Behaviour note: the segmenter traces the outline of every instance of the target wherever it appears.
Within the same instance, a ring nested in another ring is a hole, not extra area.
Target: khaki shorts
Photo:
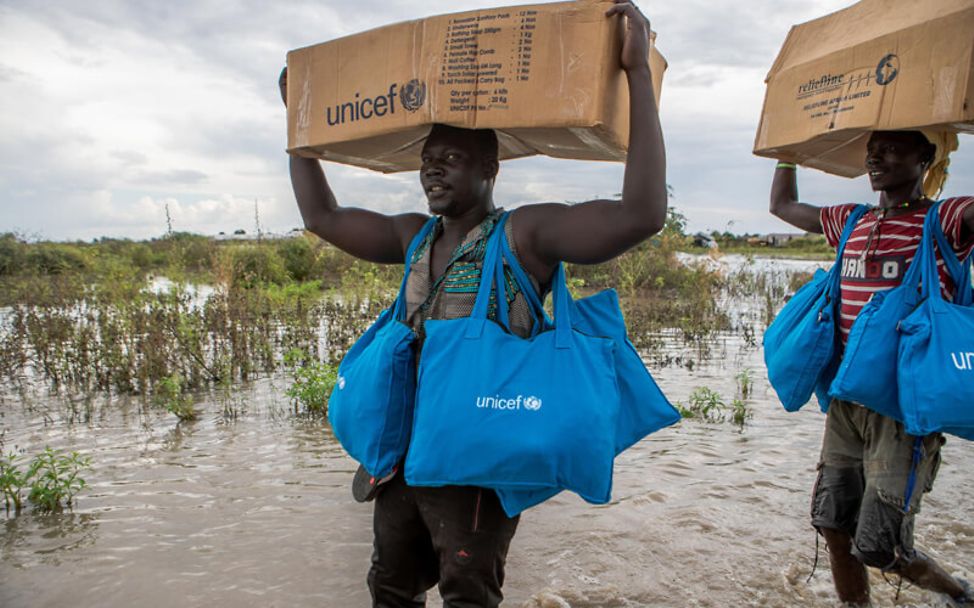
[[[866,565],[889,570],[911,560],[913,553],[913,523],[924,493],[931,490],[940,464],[940,449],[945,439],[938,433],[923,437],[912,494],[907,509],[906,500],[914,456],[915,437],[906,434],[901,423],[854,403],[833,399],[828,412],[818,475],[814,490],[811,511],[812,523],[817,529],[828,528],[847,532],[854,540],[852,553]]]

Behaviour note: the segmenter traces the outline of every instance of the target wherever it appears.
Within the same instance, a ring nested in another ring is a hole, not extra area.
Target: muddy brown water
[[[0,407],[0,426],[5,450],[19,449],[32,456],[46,446],[90,455],[94,466],[73,510],[59,514],[0,515],[0,607],[201,606],[296,606],[357,607],[370,605],[365,579],[371,548],[371,505],[354,503],[348,489],[355,467],[323,424],[292,416],[283,396],[286,380],[278,378],[235,388],[232,394],[202,398],[200,421],[180,424],[173,416],[123,400],[71,404],[61,399],[4,395]],[[729,401],[737,394],[736,374],[751,369],[755,388],[748,401],[754,416],[742,430],[729,423],[682,422],[644,440],[617,458],[612,502],[595,507],[565,493],[524,514],[508,558],[505,607],[536,607],[835,606],[823,546],[816,574],[808,582],[817,546],[806,516],[824,417],[811,406],[789,415],[777,404],[764,376],[760,349],[730,335],[717,337],[708,360],[651,370],[670,399],[685,401],[696,386],[710,387]],[[953,438],[945,447],[942,473],[917,518],[917,541],[955,574],[974,579],[974,444]],[[875,606],[944,606],[942,599],[904,584],[900,594],[876,572],[872,572]],[[673,337],[666,348],[677,359],[686,356],[686,349]],[[428,605],[440,606],[434,589]]]

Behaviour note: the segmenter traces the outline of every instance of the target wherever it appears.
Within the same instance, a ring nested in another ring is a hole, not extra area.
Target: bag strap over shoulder
[[[832,267],[829,271],[828,292],[828,299],[829,303],[838,301],[840,285],[840,271],[846,243],[860,220],[869,209],[867,205],[858,204],[851,212],[846,222],[837,247],[835,261]]]
[[[416,250],[434,228],[437,222],[436,216],[431,216],[412,239],[408,247],[405,255],[404,272],[399,291],[393,307],[393,318],[402,321],[405,319],[406,306],[405,299],[405,291],[411,267],[411,260]]]
[[[933,244],[937,247],[954,282],[955,290],[954,302],[959,305],[969,306],[972,302],[971,283],[971,270],[969,261],[960,262],[952,248],[947,241],[942,229],[939,211],[940,204],[938,201],[928,210],[924,225],[923,242],[923,257],[921,261],[919,250],[915,262],[920,261],[921,283],[920,293],[922,298],[932,297],[942,297],[940,290],[940,277],[937,268],[937,257]]]
[[[468,338],[478,338],[486,321],[491,287],[496,286],[495,296],[498,309],[498,319],[506,328],[508,325],[508,310],[506,292],[506,281],[503,270],[505,258],[512,270],[521,290],[525,295],[530,307],[543,314],[543,306],[529,278],[514,256],[507,241],[504,226],[509,214],[505,213],[497,223],[487,245],[483,263],[477,297],[471,317],[483,322],[470,325],[467,334]],[[554,328],[556,333],[555,342],[557,348],[570,348],[573,342],[571,319],[571,298],[566,285],[563,263],[559,263],[555,271],[552,286],[555,313]],[[542,323],[535,323],[537,328]]]
[[[514,278],[518,285],[535,317],[536,321],[533,328],[532,336],[545,327],[551,328],[554,323],[547,315],[542,301],[536,291],[533,283],[514,253],[506,236],[501,241],[503,259],[511,270]]]
[[[941,202],[937,202],[927,213],[931,216],[929,230],[932,234],[937,247],[954,282],[955,290],[954,303],[961,305],[970,305],[972,300],[971,285],[971,271],[970,258],[961,261],[947,240],[942,228],[939,212]]]
[[[478,338],[482,335],[483,327],[488,321],[488,313],[491,289],[494,284],[497,270],[497,265],[501,263],[500,239],[503,235],[505,224],[509,214],[505,211],[497,221],[487,242],[480,273],[480,281],[474,306],[469,318],[478,322],[469,324],[465,338],[472,339]],[[503,309],[498,308],[498,314],[506,311],[506,291],[501,281],[497,286],[496,300],[499,307],[503,299]]]

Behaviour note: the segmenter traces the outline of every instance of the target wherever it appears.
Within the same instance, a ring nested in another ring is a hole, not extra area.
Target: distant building
[[[215,236],[215,240],[224,240],[243,241],[270,240],[294,238],[301,236],[304,232],[304,228],[294,228],[285,233],[280,233],[265,231],[249,233],[244,229],[235,229],[232,233],[228,233],[221,231]]]
[[[805,237],[807,233],[771,233],[764,236],[764,241],[767,246],[776,247],[780,247],[793,240]]]
[[[697,232],[693,237],[694,246],[699,247],[708,248],[712,249],[718,246],[716,242],[712,236],[701,232]]]

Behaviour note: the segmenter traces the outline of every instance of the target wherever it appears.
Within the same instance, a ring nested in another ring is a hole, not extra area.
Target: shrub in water
[[[90,469],[90,459],[73,452],[64,455],[48,447],[33,459],[25,472],[20,471],[17,461],[19,457],[12,452],[5,455],[0,455],[0,488],[3,492],[6,510],[14,507],[15,512],[19,512],[23,505],[23,491],[27,490],[27,500],[37,508],[44,511],[55,511],[72,505],[75,495],[86,486],[86,482],[79,474],[86,469]]]
[[[179,374],[173,374],[159,381],[154,388],[154,402],[176,416],[181,420],[195,420],[197,416],[191,397],[183,393],[183,382]]]
[[[80,475],[81,471],[90,468],[90,459],[81,456],[76,452],[66,455],[58,453],[48,447],[32,461],[27,473],[30,482],[29,501],[42,510],[58,510],[64,506],[71,506],[74,496],[87,485]]]
[[[305,412],[312,414],[325,414],[328,399],[337,379],[337,368],[316,360],[306,352],[299,349],[292,349],[285,354],[284,360],[286,365],[290,368],[294,383],[284,392],[291,400],[296,412],[303,406]]]

